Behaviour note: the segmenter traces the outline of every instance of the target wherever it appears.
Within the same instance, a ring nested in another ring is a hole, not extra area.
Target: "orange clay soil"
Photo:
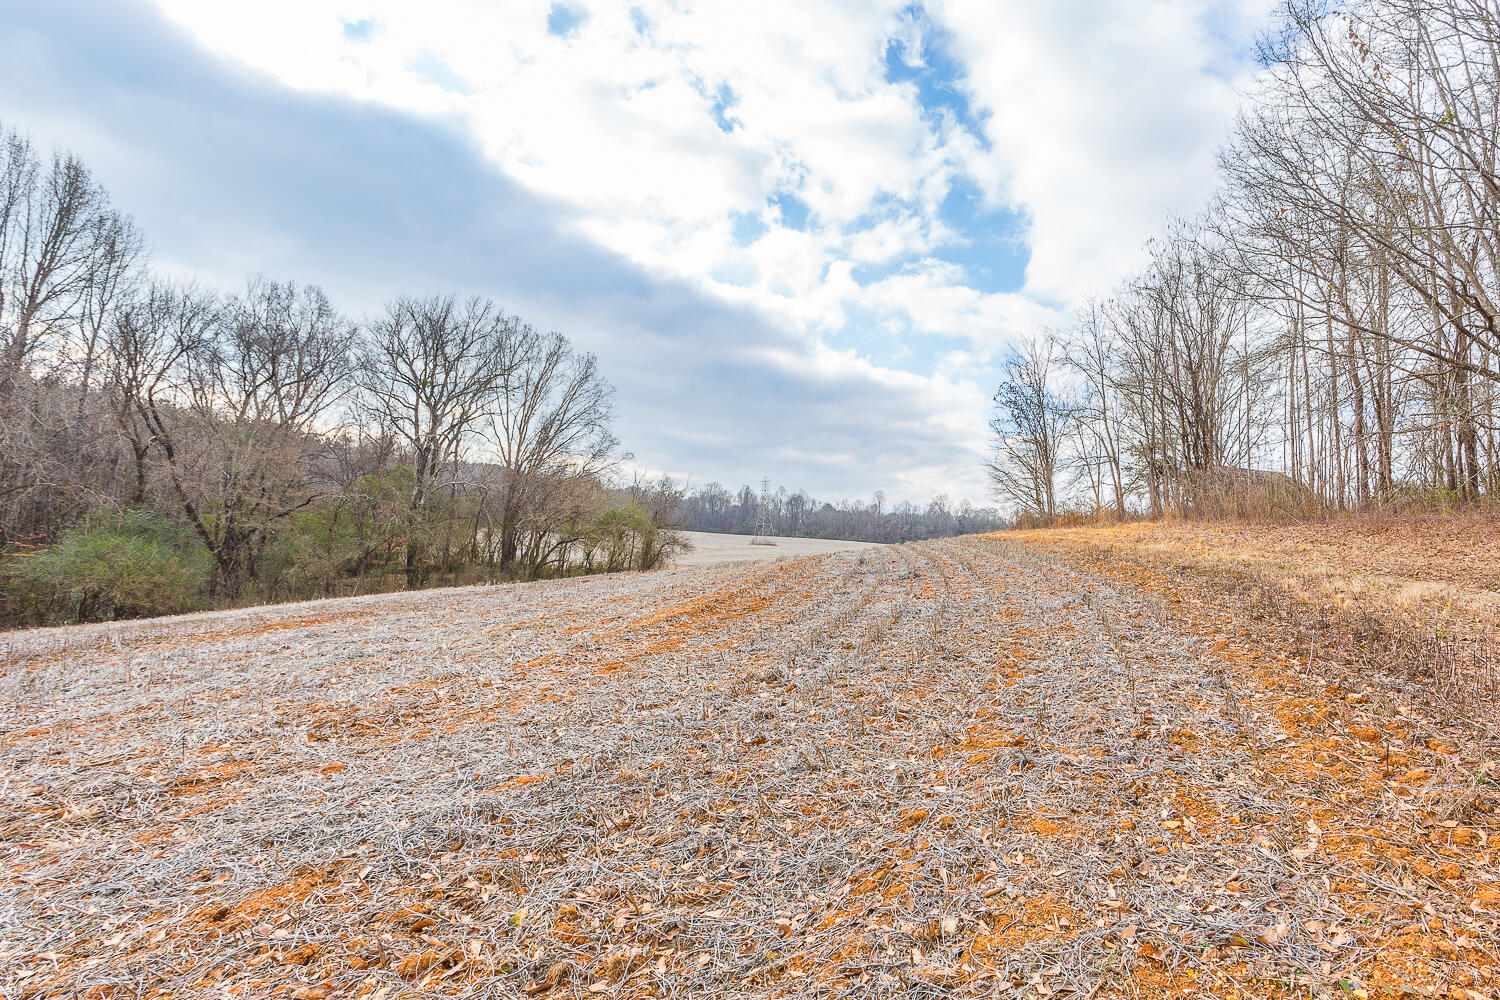
[[[0,655],[0,997],[944,997],[1499,997],[1500,839],[1494,735],[1429,707],[1417,685],[1343,667],[1235,618],[1169,573],[1059,534],[958,539],[752,565],[372,597],[166,620],[10,634]]]

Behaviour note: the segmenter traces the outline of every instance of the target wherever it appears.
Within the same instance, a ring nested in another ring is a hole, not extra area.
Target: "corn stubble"
[[[0,992],[9,997],[98,996],[612,996],[1494,996],[1500,902],[1493,738],[1413,705],[1401,690],[1295,661],[1122,582],[999,539],[968,538],[759,564],[375,597],[11,636],[0,660],[5,735],[0,800]]]

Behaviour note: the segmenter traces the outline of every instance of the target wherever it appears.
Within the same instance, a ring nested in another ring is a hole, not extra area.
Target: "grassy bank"
[[[1166,521],[1008,532],[994,535],[1034,550],[1071,559],[1219,618],[1221,628],[1253,632],[1258,640],[1327,666],[1339,665],[1420,683],[1433,702],[1463,715],[1484,718],[1500,700],[1500,517],[1487,513],[1467,512],[1399,518],[1351,518],[1329,522],[1281,525]]]

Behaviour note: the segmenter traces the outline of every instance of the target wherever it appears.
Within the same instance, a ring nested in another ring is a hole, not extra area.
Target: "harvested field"
[[[860,551],[878,547],[877,543],[841,540],[789,537],[777,537],[767,540],[772,544],[752,544],[755,536],[709,532],[685,531],[681,533],[692,546],[687,551],[675,554],[670,558],[673,566],[709,565],[740,561],[762,561],[843,551]]]
[[[4,779],[0,781],[0,990],[7,996],[926,997],[1495,996],[1500,937],[1500,830],[1494,736],[1427,711],[1407,690],[1268,649],[1168,593],[1148,592],[1001,538],[969,538],[746,565],[365,598],[8,636],[1,665]]]

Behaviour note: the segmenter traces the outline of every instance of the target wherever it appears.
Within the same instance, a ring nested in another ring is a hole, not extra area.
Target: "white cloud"
[[[1009,199],[1029,214],[1027,292],[1064,303],[1113,282],[1141,262],[1140,244],[1172,212],[1192,212],[1201,208],[1214,186],[1213,151],[1235,109],[1237,89],[1250,80],[1249,39],[1268,11],[1269,0],[1153,0],[1108,5],[1089,0],[1057,0],[1043,4],[996,4],[983,0],[935,0],[939,18],[951,28],[974,101],[990,113],[985,126]]]
[[[866,286],[859,291],[860,302],[878,313],[904,316],[913,330],[944,331],[970,340],[978,356],[986,361],[1029,331],[1044,327],[1060,327],[1066,320],[1065,314],[1021,295],[981,292],[964,283],[961,268],[940,261],[926,260],[914,267]]]
[[[597,241],[648,267],[709,283],[741,285],[760,304],[799,322],[837,322],[841,312],[817,299],[830,266],[845,258],[868,262],[931,246],[944,233],[936,212],[948,183],[977,142],[958,127],[926,121],[914,87],[886,82],[884,52],[893,37],[917,53],[916,23],[899,0],[876,4],[680,4],[670,0],[589,8],[587,19],[566,39],[547,33],[548,3],[489,5],[456,1],[425,3],[274,0],[206,5],[192,0],[160,0],[164,10],[210,48],[248,63],[295,87],[335,92],[424,114],[457,115],[508,175],[574,209],[581,228]],[[767,200],[791,193],[811,211],[806,232],[796,232]],[[749,246],[739,246],[728,220],[736,216],[759,218],[769,231]],[[349,38],[343,25],[359,22],[374,26]],[[452,78],[447,91],[433,77]]]
[[[978,466],[993,358],[1021,335],[1064,319],[1057,307],[1117,280],[1140,261],[1140,243],[1172,212],[1199,208],[1213,184],[1212,151],[1234,108],[1236,84],[1246,79],[1248,39],[1270,0],[1006,3],[989,0],[931,0],[919,15],[903,0],[770,0],[757,4],[640,0],[639,4],[571,3],[584,17],[564,38],[547,32],[551,0],[427,0],[155,0],[199,45],[263,71],[288,87],[357,99],[455,123],[505,175],[556,204],[577,232],[639,266],[770,318],[770,327],[796,334],[770,361],[815,377],[875,384],[914,413],[912,432],[946,439],[973,468],[900,466],[914,495],[960,484],[979,500]],[[942,212],[943,199],[957,180],[973,187],[986,208],[1015,214],[1028,258],[1023,288],[985,292],[977,275],[941,258],[973,235]],[[972,117],[923,106],[917,85],[887,80],[886,50],[893,42],[910,68],[954,60]],[[853,316],[868,338],[955,337],[968,346],[939,356],[905,345],[879,354],[924,366],[908,372],[827,347],[824,340],[847,330]],[[786,194],[808,209],[807,225],[794,225],[796,214]]]

